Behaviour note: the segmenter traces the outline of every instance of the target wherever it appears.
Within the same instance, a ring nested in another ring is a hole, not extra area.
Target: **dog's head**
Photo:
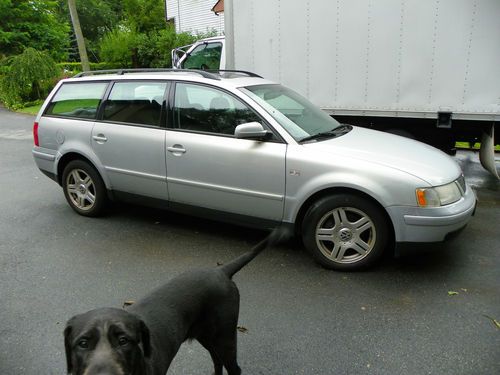
[[[123,310],[111,308],[102,308],[75,316],[69,320],[64,332],[67,367],[68,373],[76,375],[129,375],[145,373],[145,358],[149,357],[151,353],[149,330],[143,321],[134,315]]]

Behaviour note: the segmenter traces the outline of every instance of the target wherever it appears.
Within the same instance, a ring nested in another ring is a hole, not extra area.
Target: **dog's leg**
[[[214,375],[223,375],[223,364],[213,346],[209,338],[202,337],[198,337],[198,340],[203,347],[209,352],[213,362],[214,366]]]
[[[210,354],[213,361],[214,367],[214,374],[212,375],[223,375],[223,365],[221,361],[219,359],[216,353],[212,351],[209,351]]]
[[[233,336],[229,338],[218,340],[215,345],[215,350],[218,354],[221,360],[229,375],[241,375],[241,369],[237,362],[237,346],[236,331]]]

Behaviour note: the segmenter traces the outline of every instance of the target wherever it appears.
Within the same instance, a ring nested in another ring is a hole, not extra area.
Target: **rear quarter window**
[[[96,118],[98,108],[108,84],[107,82],[92,82],[88,83],[66,83],[61,86],[51,101],[45,113],[47,115],[75,118],[92,119]]]

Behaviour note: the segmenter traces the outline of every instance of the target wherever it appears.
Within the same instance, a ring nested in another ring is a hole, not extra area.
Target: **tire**
[[[81,215],[89,217],[96,217],[102,215],[107,199],[105,186],[98,172],[88,163],[82,160],[75,160],[68,163],[63,172],[62,179],[62,184],[66,200],[74,211]]]
[[[302,237],[305,247],[310,251],[317,262],[326,268],[345,271],[365,269],[371,266],[382,256],[388,241],[388,224],[382,210],[369,200],[352,194],[340,194],[325,197],[317,201],[308,209],[302,224]]]

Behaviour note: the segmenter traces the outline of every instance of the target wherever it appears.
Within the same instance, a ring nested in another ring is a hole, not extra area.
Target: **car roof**
[[[84,82],[110,80],[167,80],[186,81],[199,83],[203,83],[226,88],[237,88],[247,86],[266,84],[274,84],[276,83],[265,79],[252,72],[227,70],[223,71],[184,70],[178,69],[146,69],[142,70],[128,69],[123,70],[103,71],[93,71],[79,74],[71,78],[65,79],[64,82]]]

